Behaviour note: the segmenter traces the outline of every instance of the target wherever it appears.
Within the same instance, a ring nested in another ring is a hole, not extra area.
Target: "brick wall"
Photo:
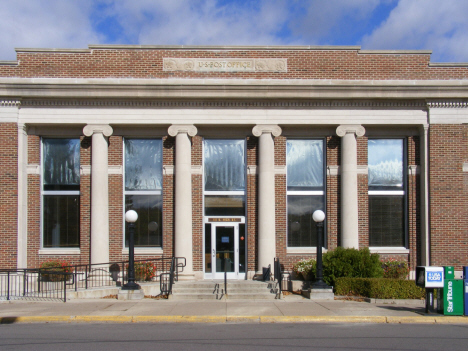
[[[247,271],[256,271],[257,269],[258,246],[257,237],[258,226],[257,222],[258,214],[257,202],[258,176],[257,174],[247,174],[247,204],[246,202],[247,209],[247,219],[246,217],[247,225]],[[252,166],[257,166],[258,146],[258,138],[250,135],[247,139],[247,167]]]
[[[272,49],[258,50],[225,50],[220,48],[211,50],[181,49],[177,50],[161,49],[106,49],[94,48],[88,52],[69,52],[65,53],[40,51],[34,52],[17,52],[18,65],[0,65],[0,77],[90,78],[238,78],[261,79],[269,78],[280,79],[338,79],[361,80],[382,80],[389,79],[398,80],[459,79],[468,77],[468,67],[429,67],[430,54],[411,54],[397,53],[393,54],[361,53],[357,50],[328,49],[318,50],[276,50]],[[163,71],[163,58],[209,58],[213,59],[232,58],[287,58],[288,72],[175,72]]]
[[[0,126],[0,154],[1,158],[0,179],[0,189],[1,199],[0,208],[4,216],[2,216],[1,229],[0,260],[0,267],[5,268],[16,268],[17,258],[17,225],[18,218],[17,214],[18,202],[17,196],[18,188],[18,129],[16,123],[2,123]]]
[[[203,254],[204,252],[203,241],[203,180],[202,175],[198,174],[192,174],[192,206],[193,210],[192,215],[192,223],[193,267],[193,271],[203,271]],[[192,137],[192,166],[202,166],[203,150],[203,138],[199,135]]]
[[[127,259],[127,255],[122,255],[124,231],[124,215],[123,174],[109,174],[108,179],[109,205],[109,258],[111,262],[113,262]],[[108,139],[108,164],[110,167],[115,166],[123,166],[123,136],[113,135]],[[140,259],[136,254],[134,259]]]
[[[468,223],[467,219],[468,199],[468,173],[463,173],[463,163],[468,161],[468,139],[467,135],[468,129],[467,125],[431,125],[429,130],[430,194],[430,218],[431,236],[430,240],[431,252],[431,265],[454,265],[456,270],[460,270],[462,266],[468,266]]]

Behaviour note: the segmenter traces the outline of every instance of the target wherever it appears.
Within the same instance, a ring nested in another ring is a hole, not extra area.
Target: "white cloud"
[[[362,43],[363,48],[370,49],[424,49],[433,50],[432,61],[468,61],[468,22],[466,18],[468,11],[468,2],[456,0],[414,0],[400,0],[398,4],[390,14],[387,20],[371,34],[363,38]]]
[[[432,61],[468,61],[468,22],[465,17],[468,12],[468,1],[454,0],[397,0],[260,0],[253,1],[235,0],[12,0],[0,0],[0,60],[12,60],[16,58],[14,47],[85,48],[90,44],[203,45],[360,45],[366,49],[429,49],[434,51]],[[389,3],[393,9],[389,16],[387,12]],[[361,37],[374,28],[373,32]]]
[[[87,43],[99,41],[99,35],[93,31],[89,18],[92,0],[69,1],[57,0],[39,0],[35,1],[21,0],[10,1],[6,0],[0,0],[0,7],[1,18],[0,23],[0,60],[16,60],[15,47],[52,48],[80,48],[87,47]]]
[[[245,2],[222,4],[214,0],[173,1],[159,0],[150,1],[146,0],[137,1],[133,0],[124,0],[115,3],[113,9],[113,15],[118,18],[126,33],[130,33],[142,44],[217,45],[252,44],[272,44],[282,40],[275,37],[275,32],[280,29],[288,18],[284,16],[287,6],[287,0],[264,0],[253,3]]]

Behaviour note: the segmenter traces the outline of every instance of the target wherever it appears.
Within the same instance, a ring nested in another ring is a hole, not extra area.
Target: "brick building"
[[[454,265],[458,271],[468,263],[468,64],[443,64],[430,62],[430,51],[366,51],[356,47],[253,47],[97,46],[81,50],[17,49],[17,61],[0,61],[0,154],[2,161],[0,184],[2,218],[0,254],[0,268],[33,267],[50,258],[64,258],[73,263],[101,263],[126,259],[128,252],[124,212],[131,207],[139,213],[136,231],[136,258],[182,256],[187,258],[186,274],[197,279],[215,278],[224,268],[222,258],[226,254],[232,261],[228,268],[230,279],[248,279],[279,257],[287,270],[299,260],[315,256],[316,234],[311,215],[317,208],[325,211],[325,251],[338,247],[367,247],[383,256],[407,260],[413,271],[416,265]]]

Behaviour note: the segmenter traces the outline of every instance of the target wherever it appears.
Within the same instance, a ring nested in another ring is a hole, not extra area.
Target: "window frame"
[[[408,224],[409,217],[408,213],[409,209],[408,200],[408,141],[406,137],[368,137],[368,146],[370,140],[402,140],[402,189],[397,189],[394,187],[388,186],[388,191],[382,186],[377,186],[373,189],[373,187],[368,185],[368,190],[367,194],[368,202],[368,237],[370,250],[374,252],[396,252],[394,253],[402,252],[400,253],[407,252],[409,243],[408,233],[409,223]],[[370,241],[371,234],[370,229],[370,219],[369,215],[370,209],[370,196],[403,196],[403,227],[404,231],[403,236],[403,246],[371,246]],[[369,165],[369,146],[368,148],[367,164]],[[369,178],[369,170],[367,174]]]
[[[131,195],[136,196],[140,195],[145,196],[152,196],[150,195],[160,196],[162,201],[161,208],[161,223],[158,224],[161,237],[161,245],[159,246],[135,246],[135,252],[142,254],[157,254],[163,252],[164,243],[163,239],[164,237],[163,233],[164,211],[164,198],[163,194],[164,190],[164,174],[163,169],[164,167],[163,162],[164,158],[163,151],[164,149],[162,137],[122,137],[122,161],[123,165],[122,170],[122,189],[123,193],[122,206],[123,213],[122,218],[122,226],[123,230],[122,241],[122,253],[128,254],[129,247],[126,244],[126,223],[125,219],[126,207],[126,196]],[[144,190],[126,190],[126,140],[157,140],[161,141],[161,189],[151,190],[146,189]]]
[[[286,245],[287,253],[315,253],[317,248],[316,246],[289,246],[289,196],[321,196],[323,200],[323,210],[327,218],[327,146],[326,137],[308,138],[295,137],[293,138],[287,138],[285,146],[286,160]],[[294,140],[316,140],[322,142],[322,159],[323,157],[322,173],[323,181],[322,190],[289,190],[288,187],[288,178],[287,180],[288,169],[287,146],[288,142]],[[328,242],[327,219],[323,223],[323,250],[327,250],[328,246]]]
[[[40,245],[39,254],[79,254],[81,249],[81,175],[81,141],[80,137],[58,137],[54,136],[50,137],[42,136],[40,138]],[[44,143],[45,140],[52,140],[50,139],[71,140],[77,140],[79,145],[79,149],[80,154],[78,158],[79,162],[79,167],[78,165],[80,180],[78,187],[80,190],[44,190],[44,176],[45,166]],[[78,196],[79,201],[78,210],[78,246],[61,246],[47,247],[44,245],[45,235],[45,209],[44,200],[45,196],[52,196]]]

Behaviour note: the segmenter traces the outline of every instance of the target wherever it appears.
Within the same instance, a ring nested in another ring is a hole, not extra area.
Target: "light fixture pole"
[[[316,260],[317,263],[316,268],[316,279],[312,286],[313,289],[331,289],[323,280],[323,268],[322,257],[323,235],[323,229],[324,225],[323,222],[325,219],[325,214],[322,210],[317,210],[313,213],[312,217],[316,225],[317,238],[316,243],[317,247]]]
[[[130,210],[125,213],[125,219],[129,226],[129,255],[128,278],[128,282],[122,286],[122,290],[138,290],[141,288],[139,284],[135,283],[134,259],[134,235],[135,223],[138,218],[138,214],[134,210]]]

